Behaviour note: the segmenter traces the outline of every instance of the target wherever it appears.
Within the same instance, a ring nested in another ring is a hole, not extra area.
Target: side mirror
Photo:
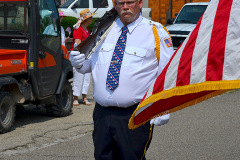
[[[173,18],[169,18],[167,21],[168,26],[169,25],[173,24],[173,23],[175,19]]]

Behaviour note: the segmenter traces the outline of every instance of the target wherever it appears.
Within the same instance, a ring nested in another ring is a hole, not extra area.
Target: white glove
[[[164,114],[166,115],[156,117],[156,118],[151,119],[150,124],[153,124],[159,126],[166,124],[167,124],[170,118],[170,114]]]
[[[82,68],[80,67],[84,64],[85,58],[85,54],[80,54],[80,52],[78,51],[71,51],[70,54],[70,61],[73,67],[78,68]]]

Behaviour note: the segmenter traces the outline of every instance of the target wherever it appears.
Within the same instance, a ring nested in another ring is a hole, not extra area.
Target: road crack
[[[93,129],[92,130],[93,122],[85,122],[83,123],[78,123],[74,125],[69,126],[58,129],[52,129],[38,135],[34,135],[31,139],[31,141],[25,144],[5,149],[1,151],[0,150],[0,155],[4,156],[9,156],[21,154],[31,151],[48,147],[61,143],[72,140],[80,138],[88,134],[91,134]],[[67,123],[63,125],[68,125],[71,123],[67,124]]]

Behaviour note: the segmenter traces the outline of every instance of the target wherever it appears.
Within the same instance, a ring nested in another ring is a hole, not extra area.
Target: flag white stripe
[[[135,114],[135,117],[138,116],[139,112],[140,113],[153,104],[154,103],[150,103],[145,106],[138,109]]]
[[[164,90],[168,90],[168,89],[176,87],[177,75],[178,71],[179,61],[181,57],[182,52],[186,44],[187,40],[185,40],[182,45],[179,49],[176,54],[173,58],[167,70],[165,78],[164,86]],[[189,37],[186,38],[189,39]]]
[[[225,56],[223,72],[223,80],[231,80],[240,79],[240,64],[239,66],[240,58],[240,29],[239,31],[240,25],[240,14],[239,16],[240,10],[240,1],[238,0],[234,0],[232,6],[231,12],[230,14],[230,18],[227,35],[225,52]]]
[[[156,78],[153,83],[151,85],[148,91],[145,99],[146,99],[152,95],[153,90],[156,80]]]
[[[153,89],[156,81],[156,78],[149,88],[149,91],[148,89],[147,94],[144,100],[151,96],[152,96]],[[135,113],[135,117],[136,116],[140,113],[147,108],[153,104],[151,103],[143,107],[136,111],[138,112]]]
[[[213,26],[214,20],[216,13],[217,7],[214,7],[219,4],[216,4],[210,3],[207,10],[205,12],[202,19],[201,25],[199,29],[198,35],[196,41],[195,48],[193,53],[191,71],[190,84],[199,83],[206,81],[206,67],[208,56],[209,48]],[[218,3],[220,1],[214,1],[214,3]]]

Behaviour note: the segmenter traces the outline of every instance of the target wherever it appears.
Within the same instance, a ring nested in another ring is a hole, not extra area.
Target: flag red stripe
[[[164,90],[164,83],[167,71],[168,68],[174,57],[178,51],[180,47],[178,47],[178,48],[174,53],[168,63],[164,68],[161,73],[157,78],[155,83],[154,86],[152,93],[153,94],[160,92]]]
[[[222,80],[223,70],[224,61],[224,57],[226,41],[227,32],[230,14],[233,0],[228,0],[226,1],[220,0],[219,3],[216,14],[213,27],[210,43],[206,73],[206,81],[215,81]]]
[[[167,99],[162,99],[154,103],[143,111],[144,112],[140,112],[137,116],[135,116],[134,120],[134,124],[137,125],[141,124],[144,120],[148,120],[154,116],[160,113],[168,110],[173,108],[177,106],[185,103],[195,99],[211,93],[215,91],[204,91],[202,92],[194,93],[178,96],[174,96]]]
[[[145,100],[146,97],[148,92],[149,92],[149,88],[148,90],[145,94],[140,103]]]
[[[195,28],[192,32],[187,43],[186,44],[181,56],[178,68],[178,73],[177,77],[176,86],[182,86],[190,84],[191,69],[192,59],[193,54],[195,46],[196,41],[196,37],[198,36],[199,29],[201,25],[202,19],[202,17],[201,17],[197,24]]]

